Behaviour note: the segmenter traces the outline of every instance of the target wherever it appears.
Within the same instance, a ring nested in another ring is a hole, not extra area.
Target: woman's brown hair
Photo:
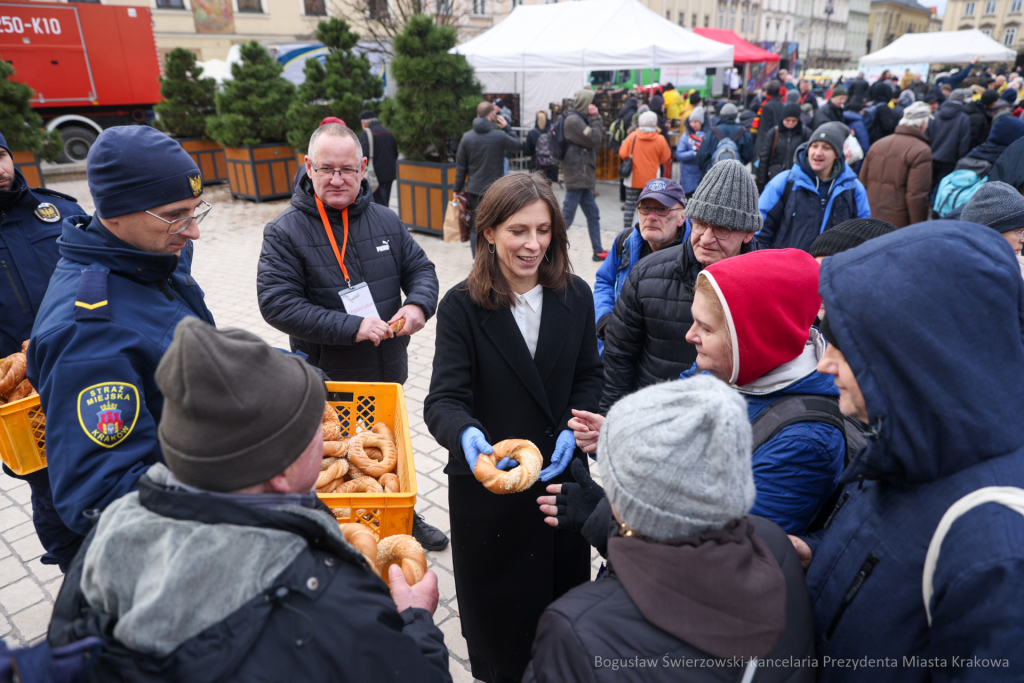
[[[492,251],[483,233],[489,228],[496,230],[521,209],[538,201],[545,202],[550,214],[551,241],[541,260],[538,272],[540,286],[561,291],[571,282],[572,270],[568,255],[567,231],[558,202],[546,177],[538,173],[514,172],[500,178],[490,186],[481,199],[475,215],[477,244],[475,263],[467,281],[467,287],[470,297],[476,305],[488,310],[494,310],[499,307],[513,307],[515,303],[514,294],[500,267],[496,254]]]

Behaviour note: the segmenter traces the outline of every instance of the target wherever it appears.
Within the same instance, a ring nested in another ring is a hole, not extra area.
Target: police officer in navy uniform
[[[202,199],[203,185],[200,170],[175,140],[148,126],[111,127],[99,135],[87,158],[88,183],[96,208],[95,215],[67,215],[57,243],[61,256],[39,311],[28,351],[28,378],[38,391],[47,422],[47,452],[54,502],[61,517],[72,530],[87,535],[95,513],[132,489],[149,466],[164,460],[156,436],[164,400],[153,375],[179,321],[190,315],[214,324],[202,291],[190,273],[194,239],[199,239],[199,224],[211,207]]]
[[[28,188],[25,178],[15,167],[11,152],[2,134],[0,134],[0,271],[0,358],[19,351],[23,342],[28,339],[52,274],[59,259],[57,239],[61,232],[61,223],[64,217],[84,213],[73,197],[42,188]],[[83,538],[66,527],[54,509],[47,468],[25,475],[16,475],[5,465],[2,469],[7,475],[28,481],[32,494],[33,522],[40,541],[46,551],[40,560],[45,564],[60,564],[59,557],[73,557]]]

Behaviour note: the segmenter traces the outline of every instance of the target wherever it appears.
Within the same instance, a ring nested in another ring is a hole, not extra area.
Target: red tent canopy
[[[717,42],[734,46],[734,63],[739,64],[776,61],[780,59],[779,55],[763,49],[741,38],[731,29],[696,28],[692,31],[701,36]]]

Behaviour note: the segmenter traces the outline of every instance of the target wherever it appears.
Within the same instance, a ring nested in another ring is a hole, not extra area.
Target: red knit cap
[[[342,119],[332,116],[328,116],[323,119],[319,125],[322,126],[331,123],[335,123],[343,125],[346,125]]]
[[[781,365],[797,358],[802,352],[821,304],[818,292],[819,263],[806,252],[798,249],[768,249],[749,253],[721,260],[705,268],[698,277],[706,277],[719,296],[731,335],[733,368],[730,383],[740,387],[747,384]]]

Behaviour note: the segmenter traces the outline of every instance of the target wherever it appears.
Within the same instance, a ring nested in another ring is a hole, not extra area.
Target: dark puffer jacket
[[[397,178],[397,165],[398,153],[397,146],[394,136],[378,122],[374,122],[360,134],[360,142],[364,157],[368,157],[370,151],[368,134],[373,136],[373,157],[374,169],[380,184],[392,183]]]
[[[788,659],[794,664],[758,668],[755,682],[811,683],[815,678],[813,632],[810,606],[802,570],[794,548],[780,528],[768,520],[751,515],[720,531],[708,532],[694,539],[676,539],[662,544],[615,536],[608,541],[609,569],[599,580],[576,587],[549,606],[540,619],[532,660],[525,673],[523,683],[604,682],[632,681],[709,683],[713,681],[739,681],[753,653],[781,662]],[[638,605],[630,594],[651,594],[651,584],[658,585],[665,595],[661,603]],[[610,519],[610,506],[601,505],[588,522],[588,526],[604,509]],[[783,613],[785,626],[779,637],[775,622]],[[780,588],[784,597],[766,594],[770,586]],[[761,620],[752,616],[752,605],[757,605]],[[700,640],[704,649],[688,641]]]
[[[810,138],[810,131],[798,120],[797,126],[791,129],[787,128],[781,124],[768,131],[761,139],[758,155],[759,162],[756,174],[756,179],[759,192],[763,191],[765,185],[772,179],[781,172],[789,169],[793,166],[797,149]]]
[[[482,195],[493,181],[504,175],[504,159],[506,151],[517,152],[521,150],[522,144],[511,128],[510,122],[505,129],[498,129],[494,123],[487,119],[478,117],[473,120],[472,129],[464,134],[460,141],[456,157],[457,168],[454,192],[462,192],[464,188],[469,194]],[[469,177],[468,184],[466,180],[467,173]]]
[[[338,292],[348,287],[328,239],[316,205],[309,177],[302,179],[291,200],[291,206],[266,225],[257,276],[257,296],[262,315],[269,324],[290,336],[292,350],[306,354],[310,362],[336,381],[404,382],[408,376],[407,336],[386,339],[375,347],[371,341],[354,342],[363,317],[347,315]],[[367,282],[380,317],[387,322],[403,305],[417,304],[428,319],[435,313],[439,287],[434,266],[392,210],[374,204],[365,180],[356,199],[349,207],[349,238],[344,260],[352,285]],[[340,251],[344,239],[342,212],[324,206]]]
[[[948,163],[954,163],[966,155],[970,149],[971,135],[970,119],[964,111],[963,104],[951,101],[946,101],[940,106],[926,132],[931,141],[932,157],[933,161]]]
[[[688,237],[678,246],[661,250],[639,261],[633,267],[617,301],[607,327],[603,353],[605,380],[600,410],[603,415],[619,399],[643,387],[663,381],[677,379],[681,373],[691,367],[696,359],[696,349],[684,339],[693,322],[691,310],[696,279],[703,266],[696,258]],[[751,251],[750,243],[743,245],[742,252]]]
[[[1024,185],[1024,139],[1019,139],[1007,147],[996,161],[989,176],[989,181],[999,181],[1004,182],[1020,190]]]
[[[985,142],[988,136],[992,122],[987,110],[980,101],[969,101],[964,106],[964,111],[968,116],[970,123],[970,146],[972,149]]]
[[[94,635],[105,642],[90,680],[104,681],[216,683],[265,681],[344,682],[385,681],[450,683],[447,650],[429,612],[411,607],[399,613],[387,587],[352,546],[345,542],[332,515],[316,497],[287,494],[238,495],[191,492],[174,486],[165,467],[156,465],[140,480],[138,489],[107,508],[74,561],[54,607],[47,641],[55,648]],[[266,496],[267,502],[246,501]]]

